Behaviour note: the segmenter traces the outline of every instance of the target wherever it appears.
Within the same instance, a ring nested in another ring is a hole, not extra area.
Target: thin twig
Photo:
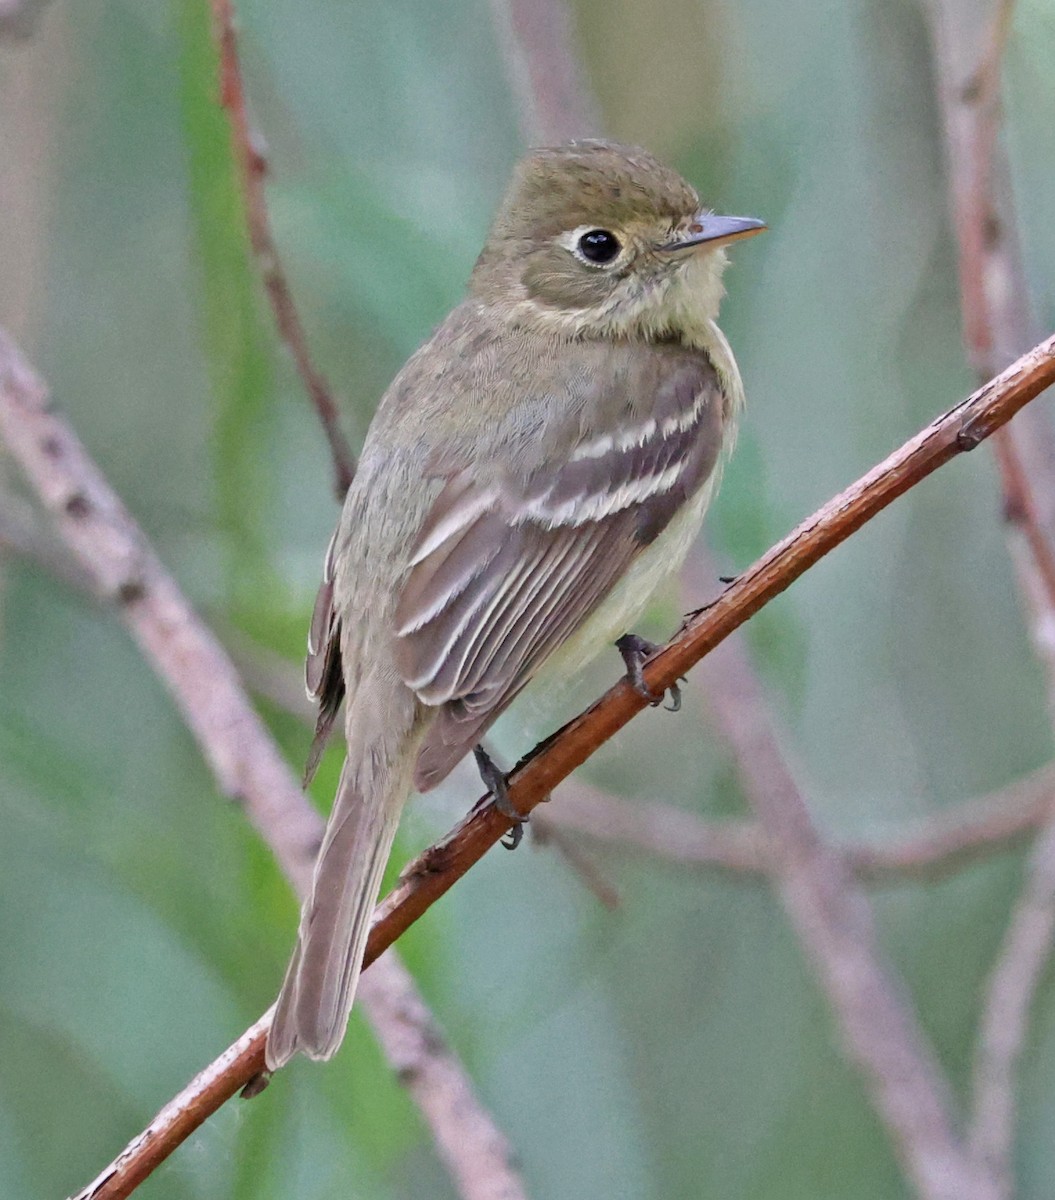
[[[599,134],[600,124],[595,107],[583,84],[579,60],[571,49],[574,41],[569,11],[562,0],[491,0],[493,19],[517,103],[522,136],[530,144],[550,144],[573,138]]]
[[[1029,859],[1023,889],[1015,907],[988,984],[980,1025],[974,1067],[974,1100],[971,1125],[971,1147],[976,1156],[998,1183],[998,1196],[1009,1198],[1015,1194],[1011,1163],[1017,1107],[1016,1074],[1028,1032],[1030,1012],[1042,974],[1051,955],[1055,924],[1055,824],[1050,821],[1035,843]]]
[[[772,847],[755,820],[707,819],[660,801],[627,800],[574,779],[564,786],[543,815],[547,824],[567,834],[581,835],[596,845],[622,846],[682,867],[726,871],[732,874],[766,875],[771,867]]]
[[[0,432],[11,455],[17,459],[47,509],[55,516],[59,532],[94,583],[96,592],[114,604],[137,643],[166,684],[205,755],[221,793],[240,804],[258,832],[268,840],[284,873],[302,890],[309,882],[319,838],[317,815],[292,781],[292,774],[245,695],[231,663],[214,637],[203,625],[67,423],[51,407],[46,390],[6,334],[0,332]]]
[[[961,298],[969,356],[977,374],[984,375],[1011,356],[1032,334],[1027,287],[1017,246],[1009,176],[999,148],[1001,66],[1011,27],[1014,0],[997,0],[988,35],[978,39],[978,12],[949,0],[932,0],[932,30],[949,165],[949,183],[959,251]],[[1051,936],[1055,928],[1055,808],[1029,856],[1024,885],[996,959],[983,1004],[976,1051],[970,1141],[977,1161],[990,1175],[1000,1198],[1014,1195],[1013,1152],[1017,1103],[1015,1084],[1036,989],[1051,952]],[[1036,491],[1055,494],[1055,468],[1050,455],[1050,430],[1039,430],[1035,421],[1020,432],[1028,441],[1046,444],[1049,454],[1033,453],[1027,470],[1023,442],[1007,429],[994,441],[1007,519],[1021,540],[1010,546],[1037,656],[1048,674],[1049,698],[1055,710],[1055,549],[1042,523]],[[977,60],[981,44],[981,66],[969,73],[972,59]]]
[[[449,1050],[402,960],[389,952],[360,981],[358,999],[371,1019],[388,1062],[394,1067],[432,1129],[438,1151],[454,1181],[460,1196],[477,1200],[526,1200],[526,1188],[514,1169],[510,1145],[477,1099],[465,1070]]]
[[[656,800],[626,800],[578,780],[561,788],[560,802],[534,818],[530,829],[544,842],[551,841],[606,908],[618,906],[618,893],[592,862],[579,856],[567,835],[580,835],[597,844],[617,844],[684,867],[763,875],[770,873],[773,848],[755,821],[729,819],[711,820]],[[942,878],[975,861],[1019,843],[1046,821],[1055,803],[1055,767],[1045,767],[997,791],[955,804],[912,824],[888,842],[849,842],[836,847],[855,875],[866,882],[878,884]],[[248,688],[294,718],[311,725],[316,715],[304,692],[302,667],[263,646],[232,627],[223,631],[223,644]],[[0,549],[27,558],[68,586],[96,600],[90,575],[58,544],[52,544],[13,497],[0,495]]]
[[[540,846],[551,846],[580,881],[594,896],[601,905],[612,912],[620,906],[619,893],[598,866],[563,830],[559,819],[554,819],[551,813],[534,816],[530,826],[531,835],[534,843]]]
[[[1044,824],[1055,806],[1055,764],[1043,768],[995,792],[959,803],[914,823],[888,842],[869,843],[858,841],[836,844],[833,850],[862,882],[885,884],[941,878],[967,864],[1017,844]],[[782,849],[755,820],[707,819],[658,801],[628,801],[577,782],[560,790],[559,802],[546,810],[546,821],[565,832],[581,835],[595,843],[618,844],[683,867],[767,876],[772,873]]]
[[[48,508],[98,593],[112,600],[152,666],[167,684],[213,771],[220,791],[240,803],[301,898],[307,890],[323,826],[248,700],[224,650],[198,618],[64,420],[51,408],[45,389],[5,334],[0,333],[0,433]],[[444,1042],[408,975],[394,958],[384,960],[367,987],[367,1012],[384,1049],[392,1052],[392,1065],[407,1081],[466,1200],[511,1200],[526,1195],[511,1164],[506,1141],[474,1096],[471,1083]],[[78,1196],[84,1200],[117,1200],[128,1195],[167,1154],[154,1132],[184,1123],[188,1133],[215,1107],[217,1082],[252,1059],[257,1044],[252,1031],[160,1113],[148,1130]]]
[[[689,620],[682,632],[648,663],[643,671],[648,688],[656,693],[667,689],[734,630],[896,498],[952,458],[975,447],[1055,381],[1055,340],[1053,336],[926,428],[803,523],[739,577],[715,603]],[[509,821],[484,797],[445,840],[429,848],[409,866],[400,882],[376,909],[365,960],[369,965],[483,856],[509,829]],[[623,680],[546,742],[512,772],[508,795],[518,811],[527,814],[550,795],[557,785],[646,706],[646,700]],[[174,1150],[207,1117],[264,1070],[265,1026],[260,1026],[252,1042],[237,1059],[220,1070],[205,1102],[186,1089],[179,1113],[153,1122],[148,1136],[137,1140],[138,1152],[156,1164]],[[46,415],[36,413],[17,377],[9,368],[0,368],[0,427],[16,427],[18,456],[40,491],[54,494],[49,457],[40,451],[40,422]],[[956,1168],[955,1146],[946,1155],[951,1170],[944,1195],[959,1200],[984,1196]],[[59,490],[57,507],[61,508],[66,488]]]
[[[562,786],[558,803],[533,817],[530,829],[544,842],[553,840],[605,907],[617,906],[616,889],[598,874],[595,864],[576,857],[569,835],[580,835],[597,844],[618,844],[685,867],[764,875],[772,871],[772,856],[780,852],[754,820],[708,819],[657,800],[627,800],[577,779]],[[943,878],[981,858],[1007,850],[1044,825],[1055,805],[1055,764],[1040,769],[994,792],[962,801],[913,822],[885,842],[856,840],[835,845],[838,852],[861,881],[880,884]],[[296,719],[312,725],[315,713],[304,697],[301,668],[234,630],[224,633],[225,645],[250,688]]]
[[[656,800],[626,800],[580,781],[561,789],[560,802],[532,821],[532,832],[551,842],[605,907],[618,907],[618,892],[563,834],[576,834],[598,843],[616,843],[686,867],[765,875],[772,870],[770,842],[754,820],[711,820]],[[997,791],[952,805],[899,831],[889,843],[857,841],[836,846],[854,874],[867,883],[896,883],[902,880],[943,878],[977,860],[1013,846],[1044,825],[1055,804],[1055,767],[1045,767]],[[223,644],[247,688],[297,720],[313,725],[315,713],[304,692],[302,668],[233,628],[223,630]],[[0,495],[0,549],[27,558],[68,586],[96,600],[91,578],[62,547],[49,541],[10,496]]]
[[[851,868],[863,880],[933,879],[946,876],[955,869],[1000,849],[1012,847],[1044,825],[1055,805],[1055,767],[1047,766],[996,792],[955,805],[928,818],[889,845],[871,846],[852,844],[842,849]]]
[[[778,853],[771,854],[771,876],[835,1014],[847,1055],[857,1066],[906,1173],[922,1198],[986,1196],[954,1129],[950,1087],[912,1007],[882,949],[868,902],[851,875],[848,862],[821,837],[769,719],[762,693],[740,642],[732,637],[708,657],[703,689],[724,739],[733,751],[746,800]]]
[[[229,117],[234,155],[239,169],[251,246],[258,262],[280,336],[288,348],[322,425],[329,445],[334,475],[334,488],[338,499],[343,499],[355,473],[355,458],[341,429],[339,408],[327,382],[312,361],[303,327],[274,240],[265,198],[266,157],[250,125],[239,58],[231,0],[210,0],[214,31],[220,59],[220,99]]]

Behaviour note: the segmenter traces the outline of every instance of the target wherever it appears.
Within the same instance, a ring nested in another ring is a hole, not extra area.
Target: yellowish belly
[[[700,528],[716,484],[717,470],[653,543],[637,557],[608,596],[576,632],[544,662],[535,678],[535,682],[544,682],[548,679],[572,679],[603,651],[610,650],[618,637],[631,630],[655,594],[681,566]]]

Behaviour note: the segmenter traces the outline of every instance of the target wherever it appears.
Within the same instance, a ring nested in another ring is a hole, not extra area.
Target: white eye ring
[[[604,270],[609,269],[620,261],[626,253],[626,247],[617,234],[596,224],[587,224],[565,233],[558,238],[558,243],[583,264],[594,269]],[[602,235],[615,244],[616,249],[610,258],[604,259],[591,258],[583,251],[582,242],[587,235]]]

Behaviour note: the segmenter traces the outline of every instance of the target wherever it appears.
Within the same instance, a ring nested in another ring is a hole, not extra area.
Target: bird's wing
[[[715,371],[705,356],[671,355],[668,366],[650,381],[655,392],[646,410],[606,398],[608,411],[623,412],[622,422],[602,434],[576,434],[559,464],[518,480],[490,472],[483,481],[470,467],[449,475],[419,533],[395,616],[397,671],[425,704],[441,708],[420,751],[414,784],[423,791],[439,782],[476,742],[550,654],[582,625],[641,551],[656,538],[712,473],[721,449],[727,405]]]
[[[341,622],[334,603],[335,569],[335,549],[340,526],[331,538],[324,561],[323,576],[317,595],[309,629],[305,676],[308,695],[318,703],[316,729],[304,773],[305,785],[313,777],[339,711],[345,692],[340,645]]]

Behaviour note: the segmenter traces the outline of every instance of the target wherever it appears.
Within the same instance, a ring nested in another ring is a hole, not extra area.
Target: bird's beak
[[[753,236],[767,229],[765,222],[755,218],[713,215],[708,213],[701,213],[685,233],[674,240],[656,247],[659,252],[679,252],[705,245],[712,247]]]

